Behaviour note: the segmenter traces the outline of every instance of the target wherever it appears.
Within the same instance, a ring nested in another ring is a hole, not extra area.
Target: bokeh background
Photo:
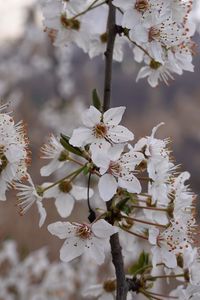
[[[70,133],[73,127],[78,125],[80,121],[80,112],[91,103],[91,91],[95,86],[102,95],[104,64],[102,57],[91,60],[82,51],[75,48],[57,49],[52,46],[43,30],[41,13],[39,4],[32,0],[9,0],[0,2],[0,10],[1,14],[0,23],[0,96],[3,103],[10,101],[11,108],[14,112],[16,121],[23,119],[27,125],[32,153],[32,165],[29,170],[35,180],[39,185],[42,181],[39,170],[43,163],[39,158],[39,149],[45,141],[50,131],[59,134],[59,132]],[[199,47],[200,41],[198,33],[195,37],[197,45],[197,54],[194,59],[195,73],[186,72],[181,76],[170,82],[168,87],[163,84],[153,90],[145,80],[135,84],[136,75],[140,67],[134,62],[130,48],[126,52],[126,58],[122,64],[114,63],[112,106],[124,105],[128,108],[125,115],[124,122],[135,134],[135,139],[150,134],[152,127],[163,121],[166,125],[159,129],[159,137],[170,137],[172,141],[172,146],[177,163],[182,165],[182,170],[188,170],[191,174],[191,187],[198,194],[200,190],[200,65]],[[20,250],[26,252],[48,244],[51,259],[58,258],[58,250],[62,242],[52,237],[46,230],[46,225],[60,219],[52,201],[43,203],[48,211],[48,218],[41,230],[38,226],[38,216],[34,206],[24,217],[20,217],[17,212],[14,193],[9,193],[8,201],[0,204],[0,239],[11,238],[17,240]],[[74,209],[73,220],[75,215],[80,218],[87,217],[82,205]],[[195,12],[195,20],[200,16],[200,7]]]

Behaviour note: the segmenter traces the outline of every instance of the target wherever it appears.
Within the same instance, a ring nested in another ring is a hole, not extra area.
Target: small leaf
[[[83,170],[83,174],[86,175],[89,173],[90,169],[88,166],[85,166]]]
[[[146,269],[146,268],[149,264],[149,254],[144,252],[144,250],[140,255],[138,261],[129,268],[129,272],[130,274],[135,276],[137,274],[143,274]]]
[[[64,148],[70,152],[75,154],[79,156],[83,156],[83,154],[81,150],[77,147],[72,146],[69,142],[69,139],[71,139],[67,136],[63,134],[61,134],[60,142]]]
[[[99,97],[96,89],[95,88],[92,92],[92,98],[94,107],[100,111],[101,111],[102,105],[101,106],[101,101]]]

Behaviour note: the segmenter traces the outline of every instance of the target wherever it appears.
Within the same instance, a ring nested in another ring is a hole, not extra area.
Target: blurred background
[[[31,148],[33,156],[30,171],[36,183],[42,183],[39,170],[43,163],[39,158],[39,149],[46,140],[47,135],[52,132],[56,134],[63,132],[67,134],[71,133],[73,127],[79,125],[81,111],[91,103],[91,90],[96,87],[102,96],[104,65],[102,57],[91,60],[79,49],[70,47],[63,49],[58,49],[52,46],[47,36],[43,31],[41,11],[38,3],[32,0],[9,0],[0,2],[0,10],[1,14],[0,23],[0,98],[4,104],[9,101],[14,112],[16,121],[23,119],[27,125]],[[145,80],[135,83],[135,79],[140,66],[134,63],[131,50],[127,48],[126,59],[122,64],[114,63],[112,103],[113,106],[124,105],[128,107],[123,122],[135,133],[135,140],[151,133],[151,129],[161,121],[165,122],[165,126],[159,129],[159,136],[163,138],[170,137],[172,141],[172,146],[177,163],[182,165],[182,170],[188,170],[191,174],[191,187],[198,194],[200,190],[200,79],[200,61],[199,50],[197,46],[197,54],[194,59],[195,73],[186,72],[169,83],[168,87],[163,84],[153,90]],[[20,217],[17,212],[15,196],[10,193],[8,199],[5,203],[0,203],[0,232],[2,240],[8,237],[17,240],[20,249],[26,252],[48,244],[51,258],[58,258],[58,250],[62,242],[49,235],[45,225],[60,219],[52,202],[43,202],[48,211],[48,218],[41,230],[38,226],[38,216],[34,207],[24,217]],[[195,12],[195,19],[200,18],[200,7]],[[194,37],[198,47],[200,43],[199,35]],[[76,213],[80,218],[80,206]]]

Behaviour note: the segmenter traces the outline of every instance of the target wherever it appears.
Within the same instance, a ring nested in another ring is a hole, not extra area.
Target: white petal
[[[115,179],[112,175],[108,174],[105,174],[100,178],[98,186],[100,195],[101,197],[104,201],[108,201],[115,195],[117,188],[117,183]]]
[[[110,140],[115,143],[122,143],[133,140],[134,138],[134,136],[132,132],[125,127],[120,125],[113,127],[109,127],[108,133],[107,135]]]
[[[92,160],[95,165],[100,168],[100,174],[102,174],[102,175],[108,170],[110,162],[110,158],[109,154],[105,151],[101,151],[97,150],[96,151],[92,151]]]
[[[102,219],[100,220],[99,220],[92,225],[92,230],[95,235],[100,238],[108,238],[115,233],[118,232],[118,228],[113,226],[104,220]]]
[[[52,174],[53,172],[57,170],[63,166],[65,162],[60,162],[59,160],[55,159],[53,159],[50,163],[45,166],[43,166],[40,170],[41,177],[42,176],[48,176]]]
[[[108,154],[110,158],[110,160],[115,161],[117,161],[120,157],[124,149],[124,144],[115,144],[117,145],[113,145],[109,148],[108,153]]]
[[[85,245],[85,241],[80,239],[81,238],[75,237],[71,237],[66,240],[60,250],[60,259],[65,262],[68,262],[81,255],[84,251]]]
[[[177,262],[176,255],[174,253],[170,253],[165,247],[163,250],[162,248],[162,262],[166,264],[166,266],[170,268],[174,268],[177,267]]]
[[[82,200],[87,199],[88,190],[87,188],[75,185],[73,185],[72,190],[70,192],[76,200]],[[90,187],[89,192],[89,197],[92,197],[94,193],[92,189]]]
[[[109,125],[117,125],[119,124],[121,120],[123,115],[126,108],[127,107],[122,106],[121,107],[113,108],[110,109],[105,112],[103,116],[103,122]]]
[[[157,245],[157,240],[159,233],[159,229],[157,228],[150,228],[149,231],[149,242],[153,245]]]
[[[153,267],[156,267],[157,264],[163,262],[162,259],[161,252],[161,248],[157,246],[154,246],[154,248],[153,246],[151,250],[152,254],[152,263]]]
[[[128,192],[133,193],[140,193],[142,188],[141,189],[141,185],[138,179],[133,175],[126,177],[125,178],[121,177],[118,178],[118,182],[119,186],[125,189],[127,189]]]
[[[39,227],[43,227],[42,226],[44,223],[46,219],[47,214],[45,208],[44,209],[43,205],[41,201],[36,201],[37,207],[39,212],[40,218],[39,223]]]
[[[72,135],[69,141],[70,144],[74,146],[81,147],[86,145],[92,142],[96,139],[95,138],[92,134],[92,131],[90,129],[82,127],[81,127],[74,130]]]
[[[75,201],[73,197],[68,193],[60,193],[58,197],[56,198],[55,205],[60,216],[64,218],[68,217],[71,213],[73,209]]]
[[[139,22],[140,20],[141,22],[141,17],[142,15],[135,9],[130,9],[128,10],[124,13],[123,18],[122,26],[127,28],[130,29],[131,29],[136,26]]]
[[[75,234],[76,230],[76,226],[68,222],[57,222],[50,224],[47,228],[50,233],[54,235],[55,235],[61,239],[73,237]]]
[[[106,244],[106,240],[102,240],[95,237],[94,236],[91,240],[87,240],[87,244],[88,250],[90,254],[90,255],[96,262],[96,263],[100,265],[101,264],[104,262],[105,256],[104,249]],[[107,242],[108,244],[108,241]]]
[[[92,127],[99,123],[100,123],[102,114],[100,114],[102,113],[93,106],[89,106],[91,107],[83,113],[82,120],[83,124],[87,127]]]
[[[139,24],[134,27],[134,28],[130,30],[129,35],[131,39],[132,40],[137,42],[141,42],[145,43],[148,42],[148,31],[140,24]]]

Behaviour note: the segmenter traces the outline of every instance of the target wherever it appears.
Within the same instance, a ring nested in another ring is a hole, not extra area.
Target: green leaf
[[[101,101],[99,97],[96,89],[93,89],[92,94],[92,99],[94,107],[100,111],[101,111],[102,105],[101,106]]]
[[[128,271],[129,271],[130,274],[135,276],[137,274],[143,274],[146,269],[149,265],[149,254],[144,252],[144,250],[140,255],[138,261],[130,267]]]
[[[87,166],[85,166],[83,170],[83,174],[86,175],[90,172],[90,168]]]
[[[79,156],[83,156],[83,154],[81,150],[77,147],[72,146],[69,142],[70,137],[67,136],[63,134],[61,134],[60,142],[64,148],[70,152],[75,154]]]

